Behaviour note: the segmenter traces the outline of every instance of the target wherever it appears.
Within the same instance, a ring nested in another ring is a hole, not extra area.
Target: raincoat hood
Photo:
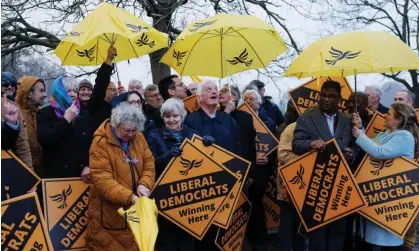
[[[18,88],[17,92],[16,101],[17,105],[22,109],[27,109],[31,106],[28,103],[28,95],[31,90],[31,89],[35,84],[36,82],[41,81],[43,82],[43,80],[37,77],[33,76],[23,76],[17,81],[18,83]]]

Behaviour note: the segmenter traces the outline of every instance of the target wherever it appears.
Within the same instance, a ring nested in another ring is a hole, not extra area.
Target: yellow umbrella
[[[175,42],[162,58],[161,62],[170,66],[183,76],[191,76],[195,75],[206,76],[212,76],[222,78],[235,73],[252,69],[263,68],[279,55],[287,50],[286,46],[275,29],[260,19],[254,16],[226,14],[219,14],[212,17],[198,20],[188,25],[185,30],[181,33]]]
[[[118,51],[116,62],[139,57],[168,46],[168,35],[158,31],[148,24],[127,11],[116,7],[107,3],[101,3],[95,10],[90,13],[83,21],[76,25],[72,31],[65,37],[57,47],[54,52],[60,59],[63,65],[94,66],[103,63],[107,56],[107,50],[110,44],[113,44]]]
[[[154,248],[157,237],[158,231],[157,217],[158,211],[154,200],[148,198],[142,195],[137,201],[135,205],[131,206],[128,210],[124,211],[123,208],[118,209],[118,213],[122,216],[125,216],[130,228],[133,233],[135,240],[140,251],[154,251]]]
[[[405,70],[419,69],[419,59],[415,52],[398,38],[393,35],[384,32],[370,31],[372,32],[360,31],[356,32],[348,32],[326,37],[313,43],[302,52],[285,72],[284,76],[293,76],[300,78],[323,76],[340,76],[340,77],[365,73],[394,73]]]

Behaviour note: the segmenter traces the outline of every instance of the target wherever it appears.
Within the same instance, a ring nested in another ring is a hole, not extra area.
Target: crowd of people
[[[182,154],[181,143],[196,134],[202,137],[204,146],[216,144],[250,161],[252,165],[246,183],[246,190],[253,207],[245,237],[254,250],[268,250],[269,237],[266,226],[263,198],[269,177],[275,174],[277,169],[298,156],[313,150],[323,151],[326,141],[335,138],[349,166],[354,170],[366,153],[378,159],[386,159],[404,156],[410,159],[419,157],[419,133],[416,114],[414,109],[415,97],[410,91],[404,90],[397,93],[394,104],[388,109],[380,104],[381,92],[376,86],[368,86],[365,91],[351,94],[344,111],[338,109],[342,99],[340,84],[329,79],[322,85],[318,104],[300,115],[290,101],[287,106],[285,117],[265,93],[265,84],[257,79],[251,82],[241,91],[236,85],[226,85],[219,88],[212,80],[186,86],[178,75],[172,75],[162,78],[158,85],[149,85],[144,88],[139,80],[131,80],[126,92],[122,85],[110,82],[113,69],[112,62],[117,52],[111,45],[107,58],[98,71],[94,85],[87,80],[78,81],[69,77],[59,77],[53,84],[49,106],[42,107],[46,96],[46,83],[36,76],[24,76],[17,80],[9,73],[2,73],[2,149],[14,151],[19,158],[42,178],[80,177],[90,185],[90,199],[86,237],[87,250],[137,250],[137,246],[124,218],[118,215],[117,209],[135,204],[139,197],[148,196],[171,158]],[[281,208],[280,228],[278,234],[279,250],[310,251],[372,250],[378,246],[383,250],[412,250],[416,237],[414,222],[404,239],[400,238],[371,222],[357,215],[351,215],[308,233],[308,241],[297,232],[301,221],[283,185],[283,181],[278,179],[278,202]],[[180,250],[216,250],[214,243],[217,229],[212,226],[202,241],[198,241],[163,217],[158,217],[159,233],[156,245],[157,251]],[[256,132],[251,115],[236,108],[241,101],[247,104],[279,140],[278,152],[265,157],[257,157],[255,146]],[[371,139],[365,135],[364,130],[376,111],[386,114],[386,131]],[[181,100],[195,93],[200,107],[196,112],[189,113]]]

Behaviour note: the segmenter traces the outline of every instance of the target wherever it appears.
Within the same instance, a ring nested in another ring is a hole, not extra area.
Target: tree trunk
[[[157,51],[150,54],[149,53],[153,83],[153,84],[158,85],[159,81],[163,78],[171,74],[171,70],[170,67],[162,63],[160,63],[160,60],[167,50],[167,48],[164,48]],[[171,15],[169,15],[165,18],[153,18],[153,24],[154,28],[155,28],[161,32],[166,33],[167,31],[167,27],[169,26],[170,22]]]

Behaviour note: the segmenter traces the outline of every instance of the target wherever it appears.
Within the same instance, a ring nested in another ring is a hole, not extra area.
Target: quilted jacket
[[[131,161],[129,161],[119,142],[114,136],[108,119],[101,125],[95,133],[92,145],[90,149],[90,157],[89,162],[91,170],[90,202],[88,210],[88,225],[86,233],[86,250],[106,250],[111,251],[122,250],[127,251],[134,250],[138,250],[133,236],[127,224],[126,218],[118,215],[117,210],[122,207],[126,210],[130,205],[130,201],[135,192],[138,185],[141,184],[152,190],[155,182],[155,165],[154,158],[142,133],[138,132],[135,136],[129,143],[128,149],[131,157]]]

